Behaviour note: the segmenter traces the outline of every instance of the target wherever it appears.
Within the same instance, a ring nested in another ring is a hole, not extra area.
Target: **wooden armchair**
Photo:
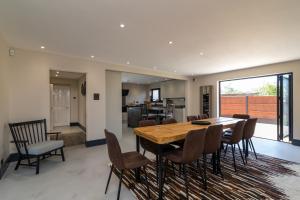
[[[9,126],[13,137],[13,141],[15,144],[19,155],[17,163],[15,169],[16,171],[20,165],[31,166],[36,166],[36,174],[39,174],[39,169],[40,159],[44,159],[53,156],[61,156],[63,161],[65,161],[64,153],[63,148],[65,143],[61,140],[58,140],[58,136],[61,132],[53,132],[49,133],[47,132],[46,119],[41,119],[43,120],[38,120],[25,122],[15,123],[10,123]],[[56,135],[56,140],[50,140],[49,137],[51,135]],[[20,163],[24,160],[27,160],[27,163]],[[56,154],[58,150],[60,150],[60,154]],[[36,161],[31,161],[31,159],[36,159]]]

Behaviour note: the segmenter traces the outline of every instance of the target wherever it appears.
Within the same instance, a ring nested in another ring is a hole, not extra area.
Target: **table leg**
[[[141,181],[140,172],[140,168],[136,168],[138,169],[135,169],[135,178],[137,182],[140,182]],[[140,152],[140,137],[136,135],[136,151],[139,152]]]
[[[163,157],[162,146],[160,145],[158,145],[158,154],[159,170],[159,175],[158,173],[159,179],[159,198],[157,199],[162,200],[163,198]]]

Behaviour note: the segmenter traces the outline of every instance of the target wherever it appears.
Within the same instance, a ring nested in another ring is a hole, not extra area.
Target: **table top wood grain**
[[[186,135],[189,131],[194,130],[205,129],[209,127],[209,125],[194,125],[190,123],[192,122],[182,122],[184,123],[179,123],[163,125],[160,125],[144,127],[135,128],[134,133],[138,136],[142,137],[151,141],[157,144],[165,144],[184,139]],[[211,125],[222,124],[223,124],[224,128],[230,128],[234,127],[237,122],[241,120],[239,119],[223,117],[219,117],[221,118],[211,118],[203,120],[201,121],[207,121],[211,122]]]

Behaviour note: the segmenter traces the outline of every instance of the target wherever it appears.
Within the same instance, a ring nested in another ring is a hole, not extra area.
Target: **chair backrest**
[[[231,142],[235,144],[241,141],[243,137],[244,126],[245,126],[246,121],[245,120],[241,121],[237,122],[237,123],[234,128],[232,133]]]
[[[177,120],[173,118],[168,118],[170,119],[166,119],[162,121],[163,126],[164,125],[167,124],[169,124],[177,123]]]
[[[256,118],[251,118],[247,120],[244,127],[243,135],[244,139],[251,139],[253,137],[255,130],[256,124],[258,119]]]
[[[246,114],[235,114],[234,113],[233,118],[242,119],[249,119],[250,117],[250,115]]]
[[[187,116],[187,121],[189,122],[193,121],[198,120],[198,116],[194,115],[190,116]]]
[[[19,149],[24,148],[24,143],[18,142],[21,141],[27,141],[27,144],[33,144],[45,141],[47,141],[47,132],[46,119],[42,119],[42,120],[29,121],[25,122],[13,123],[9,123],[10,130],[15,144],[17,149],[20,154],[21,150]]]
[[[221,145],[221,141],[223,133],[223,125],[212,125],[211,127],[210,125],[206,131],[205,145],[204,152],[205,154],[209,154],[217,152]]]
[[[123,161],[121,149],[118,141],[115,135],[107,130],[105,128],[105,134],[108,151],[109,156],[110,160],[115,167],[121,170],[122,169],[124,169],[124,163]]]
[[[140,121],[139,122],[139,127],[141,127],[152,126],[157,125],[155,120],[142,120]]]
[[[201,114],[199,115],[198,116],[199,121],[200,120],[207,119],[209,118],[207,114]]]
[[[183,150],[183,163],[190,163],[198,159],[202,155],[204,148],[205,142],[206,130],[204,129],[200,130],[193,130],[188,133],[185,139]]]

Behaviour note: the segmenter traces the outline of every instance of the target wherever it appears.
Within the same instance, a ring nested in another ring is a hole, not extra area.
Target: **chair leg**
[[[217,154],[217,172],[220,173],[220,174],[223,179],[223,174],[221,168],[221,161],[220,157],[221,157],[220,153],[220,149],[218,149]]]
[[[236,168],[235,155],[235,145],[231,145],[231,147],[233,159],[234,168],[235,172],[237,171]]]
[[[206,161],[207,163],[206,154],[204,154],[203,157],[203,185],[205,190],[207,190],[207,177],[206,170],[207,166]]]
[[[223,159],[226,157],[227,149],[228,149],[228,145],[227,143],[225,149]]]
[[[41,157],[37,156],[36,167],[36,174],[39,174],[39,168],[40,162],[40,158]]]
[[[176,178],[175,167],[175,165],[172,161],[171,163],[173,172],[174,178]]]
[[[189,199],[189,195],[188,182],[187,172],[188,173],[187,171],[186,164],[183,164],[184,177],[185,183],[185,187],[187,200]]]
[[[213,174],[217,174],[217,170],[216,161],[216,153],[213,153],[212,156],[212,160],[213,170]]]
[[[60,149],[61,153],[62,161],[65,162],[65,159],[64,152],[63,148]]]
[[[159,162],[158,155],[156,155],[156,180],[158,185],[159,179],[158,180],[159,169]]]
[[[108,188],[111,178],[112,172],[114,167],[112,164],[109,175],[106,186],[105,193],[106,195]]]
[[[118,179],[120,179],[119,182],[118,193],[117,200],[121,199],[120,198],[121,187],[123,175],[124,170],[121,170],[120,178]]]
[[[243,164],[245,165],[245,162],[242,151],[241,150],[239,143],[237,143],[240,154],[240,155],[242,159]]]
[[[253,151],[256,159],[257,159],[257,155],[253,144],[252,139],[248,140],[250,141],[250,147],[252,144]]]
[[[144,148],[143,155],[144,156],[145,156],[146,150]]]
[[[21,158],[19,158],[16,165],[14,170],[18,170],[19,167],[21,162]]]
[[[149,184],[148,179],[148,175],[146,171],[146,166],[144,166],[143,169],[145,175],[145,179],[147,190],[148,199],[151,199],[150,194]]]

